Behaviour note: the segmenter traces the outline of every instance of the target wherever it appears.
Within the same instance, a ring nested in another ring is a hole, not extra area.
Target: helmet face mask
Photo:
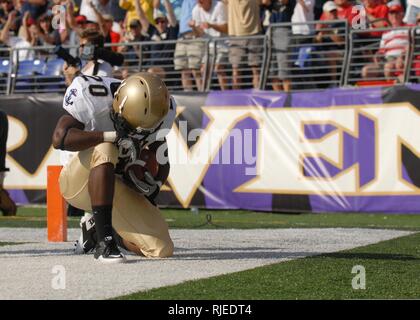
[[[149,134],[158,128],[169,111],[169,94],[165,84],[158,76],[148,73],[137,73],[122,81],[114,95],[112,120],[120,122],[116,125],[121,125],[122,120],[118,118],[124,119],[132,134]]]
[[[127,122],[121,115],[117,113],[112,109],[111,108],[110,116],[112,121],[114,125],[115,130],[121,134],[124,133],[124,135],[128,136],[133,134],[136,130],[130,126]]]
[[[132,128],[128,123],[120,114],[115,112],[111,108],[110,116],[113,123],[116,131],[121,133],[123,132],[125,136],[131,136],[129,137],[140,139],[153,133],[157,131],[163,123],[163,120],[157,125],[153,128],[149,128],[147,129],[139,127],[135,128]]]
[[[163,122],[162,120],[160,123],[159,123],[154,127],[153,128],[149,128],[145,129],[145,128],[138,127],[134,129],[133,130],[131,134],[132,135],[135,137],[136,135],[140,135],[144,136],[149,135],[155,132],[160,126]]]

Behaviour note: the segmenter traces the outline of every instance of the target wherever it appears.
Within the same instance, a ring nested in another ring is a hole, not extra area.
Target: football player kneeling
[[[120,248],[149,257],[167,257],[173,254],[173,243],[169,235],[168,227],[158,208],[154,204],[154,200],[169,174],[170,165],[167,159],[155,159],[157,163],[155,170],[151,169],[152,159],[141,159],[145,149],[154,155],[159,148],[167,149],[165,136],[172,126],[176,113],[176,105],[163,82],[158,76],[147,73],[137,73],[122,81],[112,78],[81,75],[76,76],[67,90],[63,102],[63,107],[67,113],[59,119],[53,135],[53,146],[58,149],[79,152],[64,167],[60,175],[60,191],[67,202],[73,206],[93,213],[81,218],[82,233],[77,245],[77,251],[85,253],[94,252],[94,257],[100,261],[114,263],[125,262],[125,257]],[[132,170],[136,166],[141,166],[143,170]]]

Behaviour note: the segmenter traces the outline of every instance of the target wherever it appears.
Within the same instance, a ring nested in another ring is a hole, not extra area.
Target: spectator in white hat
[[[325,22],[327,20],[333,21],[336,20],[338,21],[334,23],[322,24],[317,24],[317,34],[315,38],[315,42],[323,44],[320,50],[323,51],[329,51],[324,54],[328,57],[328,63],[330,66],[331,80],[335,81],[338,79],[337,64],[344,48],[344,39],[343,35],[345,32],[345,27],[344,23],[339,21],[338,14],[338,7],[334,1],[327,1],[323,6],[323,14],[325,18]]]
[[[354,10],[353,6],[350,2],[349,0],[334,0],[334,4],[336,5],[337,11],[337,15],[338,19],[345,20],[347,20],[350,27],[354,19],[358,15],[357,10]],[[328,20],[326,12],[323,9],[323,12],[320,18],[320,20]]]
[[[337,6],[335,2],[333,1],[328,1],[324,3],[323,8],[323,12],[328,13],[329,13],[335,10],[335,11],[337,10]]]

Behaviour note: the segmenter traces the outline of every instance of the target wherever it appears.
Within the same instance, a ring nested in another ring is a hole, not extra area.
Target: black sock
[[[112,228],[112,205],[106,205],[102,206],[93,206],[92,211],[95,221],[95,226],[97,234],[97,238],[99,242],[104,241],[105,239],[109,240],[112,239],[112,233],[113,235]]]

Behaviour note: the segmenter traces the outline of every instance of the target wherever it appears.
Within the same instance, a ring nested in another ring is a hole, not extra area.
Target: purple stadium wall
[[[390,88],[334,89],[301,93],[277,93],[265,91],[240,91],[185,94],[176,94],[179,115],[168,139],[172,175],[156,201],[162,206],[183,208],[194,206],[202,208],[302,212],[399,212],[420,213],[420,113],[420,85]],[[59,163],[59,153],[51,148],[51,135],[57,120],[63,112],[61,108],[62,96],[52,94],[27,96],[0,96],[0,108],[9,115],[10,122],[7,165],[12,169],[5,182],[13,197],[20,203],[41,203],[45,201],[46,165]]]

